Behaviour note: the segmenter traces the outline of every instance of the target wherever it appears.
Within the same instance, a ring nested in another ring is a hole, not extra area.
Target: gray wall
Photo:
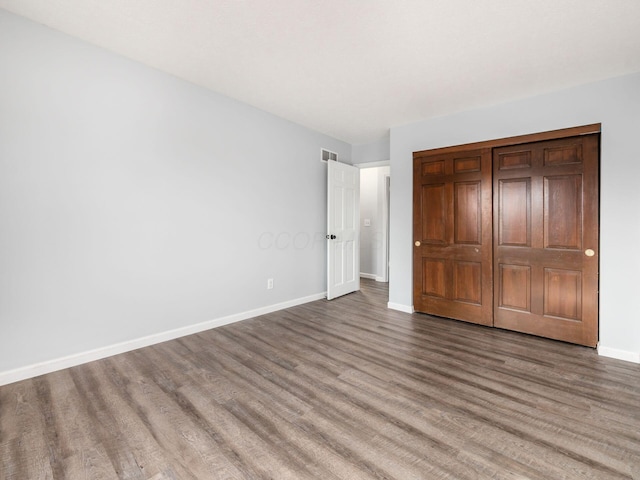
[[[352,163],[355,164],[379,162],[389,161],[390,155],[390,137],[387,136],[379,140],[370,143],[353,145],[352,150]]]
[[[635,303],[638,296],[638,273],[640,269],[640,187],[640,153],[637,140],[640,129],[640,74],[635,74],[491,107],[464,112],[391,129],[391,173],[393,180],[391,206],[390,303],[409,308],[412,304],[411,254],[412,250],[412,152],[422,150],[602,122],[601,150],[600,346],[640,361],[640,310]]]
[[[340,158],[350,162],[351,146],[48,29],[0,10],[0,372],[22,367],[310,295],[325,292],[326,165],[319,161],[321,146],[339,153]],[[266,291],[266,278],[275,278],[275,289]]]

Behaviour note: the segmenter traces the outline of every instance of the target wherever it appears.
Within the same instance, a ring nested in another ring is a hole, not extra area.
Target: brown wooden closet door
[[[414,156],[414,307],[416,311],[487,325],[492,325],[492,241],[491,150],[487,148],[455,153]]]
[[[577,137],[497,148],[493,150],[494,220],[494,326],[590,346],[596,346],[598,326],[598,193],[599,135],[587,135]]]

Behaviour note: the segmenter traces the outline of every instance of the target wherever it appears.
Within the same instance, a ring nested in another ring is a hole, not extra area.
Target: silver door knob
[[[418,247],[422,244],[421,243],[420,241],[415,241],[415,246]]]
[[[595,255],[595,251],[592,249],[589,249],[585,250],[585,255],[589,257],[593,257]]]

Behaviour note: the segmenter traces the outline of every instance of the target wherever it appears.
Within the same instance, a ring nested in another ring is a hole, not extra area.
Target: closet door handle
[[[419,241],[415,241],[415,246],[417,247],[421,246],[421,242]]]
[[[588,249],[584,252],[587,257],[593,257],[595,255],[595,251],[592,249]]]

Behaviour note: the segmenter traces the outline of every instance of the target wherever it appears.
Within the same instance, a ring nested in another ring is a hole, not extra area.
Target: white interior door
[[[360,187],[359,168],[332,161],[328,161],[328,221],[327,240],[328,244],[327,299],[332,299],[359,290],[360,286],[359,271],[360,267],[359,248],[359,205]]]

